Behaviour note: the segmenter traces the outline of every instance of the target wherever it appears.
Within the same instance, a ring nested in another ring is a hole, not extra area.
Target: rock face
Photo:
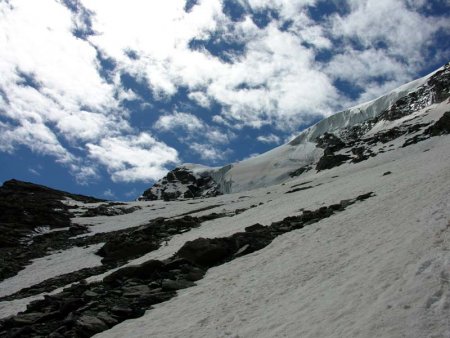
[[[100,202],[101,200],[91,197],[73,194],[49,188],[41,185],[15,180],[5,181],[0,188],[0,248],[5,247],[12,247],[20,244],[20,238],[31,232],[36,228],[45,226],[51,228],[68,227],[70,224],[70,217],[73,217],[69,206],[61,202],[62,199],[68,198],[87,203]]]
[[[185,167],[178,167],[171,171],[163,178],[156,183],[149,189],[145,191],[139,200],[163,200],[168,201],[193,198],[202,197],[210,197],[222,194],[219,188],[219,186],[209,174],[205,172],[198,174]]]

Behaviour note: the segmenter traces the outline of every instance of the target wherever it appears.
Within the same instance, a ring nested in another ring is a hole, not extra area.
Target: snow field
[[[158,305],[141,318],[124,322],[103,333],[97,337],[120,337],[126,335],[136,337],[403,337],[448,337],[450,333],[449,319],[450,303],[448,274],[450,270],[450,208],[450,186],[444,183],[450,181],[448,135],[431,139],[394,152],[383,154],[356,165],[344,165],[332,171],[338,178],[315,188],[288,195],[279,192],[270,207],[266,205],[246,211],[254,222],[263,220],[267,224],[275,218],[285,217],[300,207],[311,208],[323,201],[327,204],[373,190],[377,196],[351,206],[347,210],[303,229],[280,236],[264,249],[210,270],[198,286],[181,291],[176,298]],[[210,225],[204,224],[202,235],[220,235]],[[318,181],[330,179],[325,171],[316,176]],[[391,175],[381,176],[387,170],[393,171]]]

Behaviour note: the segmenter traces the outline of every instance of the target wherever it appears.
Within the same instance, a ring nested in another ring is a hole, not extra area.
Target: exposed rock
[[[191,198],[216,196],[222,194],[218,185],[208,173],[204,173],[198,174],[185,167],[178,167],[171,171],[163,178],[156,183],[149,189],[145,191],[139,200],[163,200],[168,201]]]
[[[102,201],[91,197],[73,194],[49,188],[41,185],[15,180],[5,181],[0,188],[0,228],[0,248],[20,245],[19,239],[37,227],[48,226],[50,229],[71,226],[70,217],[74,216],[70,210],[72,207],[60,202],[66,198],[71,198],[78,201],[85,202],[97,202]]]
[[[163,290],[168,291],[166,290],[172,291],[187,288],[192,286],[196,284],[191,281],[190,281],[182,279],[178,280],[164,279],[161,285]]]
[[[312,188],[312,186],[306,186],[304,187],[300,187],[287,191],[286,194],[288,193],[292,193],[304,190],[307,190]]]
[[[102,282],[109,284],[120,284],[120,282],[126,279],[130,279],[134,278],[141,279],[149,279],[160,275],[160,273],[163,269],[164,265],[161,261],[154,260],[150,260],[138,266],[130,266],[122,268],[112,273],[104,278]]]
[[[346,146],[345,144],[340,138],[333,134],[327,132],[317,138],[316,141],[317,145],[319,148],[328,149],[328,151],[333,152],[333,153],[338,151]]]
[[[289,176],[293,178],[299,176],[305,172],[306,172],[312,169],[312,167],[310,165],[306,165],[294,171],[289,173]]]
[[[437,136],[446,134],[450,134],[450,111],[446,111],[443,115],[439,120],[425,131],[425,134],[427,134],[431,136]]]
[[[107,216],[113,216],[126,214],[131,213],[135,211],[140,209],[140,207],[139,206],[129,207],[130,208],[123,207],[119,207],[112,203],[108,203],[110,204],[103,204],[97,207],[91,208],[90,208],[80,217],[84,217]]]
[[[209,239],[203,238],[199,238],[192,241],[186,242],[178,252],[177,257],[183,258],[196,265],[207,267],[213,266],[225,260],[229,256],[233,254],[237,249],[232,241],[226,239],[218,238]]]
[[[97,318],[97,317],[84,315],[79,318],[76,322],[76,326],[79,332],[84,334],[89,335],[96,333],[101,332],[108,329],[108,325],[105,324],[101,319]]]
[[[321,171],[321,170],[330,169],[334,167],[339,166],[348,160],[352,158],[351,157],[346,155],[340,154],[334,155],[336,154],[329,154],[327,155],[323,155],[318,162],[316,166],[316,170]]]

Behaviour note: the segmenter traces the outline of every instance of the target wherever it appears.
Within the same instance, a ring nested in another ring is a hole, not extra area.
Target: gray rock
[[[100,319],[96,317],[92,316],[84,315],[79,318],[76,323],[76,326],[83,330],[94,333],[101,332],[108,329],[108,326]]]
[[[13,322],[16,324],[23,325],[27,325],[35,323],[37,321],[45,316],[45,315],[46,314],[37,312],[35,313],[31,313],[21,314],[17,316],[13,317]]]
[[[97,314],[97,318],[98,318],[108,325],[110,326],[114,326],[114,325],[118,324],[118,320],[117,320],[110,315],[106,312],[102,311]]]
[[[176,280],[164,279],[162,282],[162,289],[170,291],[171,290],[175,290],[187,288],[195,285],[196,284],[191,281],[183,280]]]
[[[141,295],[145,295],[149,293],[150,293],[151,290],[150,290],[149,286],[145,285],[136,285],[134,286],[125,287],[121,290],[123,290],[123,296],[126,297],[138,297]]]

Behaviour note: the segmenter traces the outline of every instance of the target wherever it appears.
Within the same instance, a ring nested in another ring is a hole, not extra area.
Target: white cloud
[[[190,144],[189,147],[192,151],[199,155],[201,159],[216,162],[214,161],[222,160],[226,159],[230,154],[232,152],[230,149],[224,150],[226,151],[216,148],[209,144],[202,144],[194,142],[195,143]]]
[[[178,140],[184,143],[189,143],[193,140],[204,139],[213,144],[227,144],[235,135],[231,132],[227,132],[211,126],[207,124],[196,116],[190,113],[178,112],[174,113],[160,116],[154,125],[154,129],[161,131],[172,132],[177,136]],[[179,133],[180,129],[187,133],[187,137]]]
[[[36,153],[53,156],[57,161],[66,165],[79,183],[86,183],[99,175],[95,165],[78,156],[73,156],[71,147],[83,152],[92,149],[86,146],[102,148],[101,139],[109,140],[126,133],[130,139],[140,138],[128,123],[128,112],[121,107],[121,100],[136,100],[136,94],[130,90],[123,89],[116,83],[110,83],[101,77],[97,49],[89,42],[73,36],[74,28],[87,30],[84,20],[79,14],[74,16],[62,3],[52,0],[32,1],[17,0],[11,6],[6,2],[0,2],[0,71],[2,75],[0,79],[0,116],[6,117],[9,122],[0,122],[0,150],[12,152],[20,145],[24,145]],[[116,179],[130,180],[125,170],[121,176],[117,174]],[[145,170],[133,175],[138,178],[148,176]],[[161,171],[161,166],[159,162],[154,169],[155,173]],[[108,168],[112,165],[103,161],[102,164]],[[64,146],[65,140],[70,147]],[[39,16],[35,13],[46,13]],[[168,159],[169,163],[173,156]]]
[[[31,168],[29,168],[28,171],[32,174],[36,176],[40,176],[41,175],[40,172],[35,169]]]
[[[114,192],[110,189],[108,189],[103,192],[103,196],[110,199],[116,198],[116,196]]]
[[[414,10],[423,6],[423,1],[409,1],[409,8],[404,1],[388,0],[357,0],[348,2],[350,13],[344,16],[334,15],[330,20],[331,28],[330,33],[335,37],[344,39],[343,51],[334,57],[325,70],[331,77],[343,79],[360,86],[363,91],[358,101],[362,101],[376,97],[416,77],[418,72],[432,58],[426,51],[428,46],[432,43],[434,34],[441,29],[450,29],[450,22],[446,18],[427,17]],[[354,41],[360,46],[354,47]],[[433,57],[438,58],[443,56],[436,55]]]
[[[61,146],[55,135],[48,127],[41,123],[32,123],[26,120],[24,120],[21,125],[16,126],[0,123],[0,149],[11,153],[19,145],[25,144],[34,152],[44,155],[54,155],[60,163],[70,163],[74,161],[74,156],[68,152],[65,148]]]
[[[176,112],[172,114],[164,115],[160,116],[156,123],[154,124],[154,128],[158,128],[164,131],[170,131],[179,128],[187,130],[189,132],[203,132],[204,123],[198,118],[194,115],[189,113],[180,112]]]
[[[177,151],[158,141],[146,133],[142,133],[137,137],[123,136],[106,138],[101,141],[99,145],[95,144],[87,144],[89,156],[105,166],[111,175],[113,181],[123,181],[128,182],[135,181],[156,180],[162,177],[168,170],[166,165],[175,164],[179,161]]]
[[[294,128],[303,122],[301,117],[306,111],[310,114],[329,114],[337,96],[328,77],[314,66],[314,52],[301,45],[302,41],[314,42],[321,47],[329,47],[329,42],[322,34],[320,28],[309,21],[308,26],[299,34],[280,31],[275,23],[261,30],[248,18],[238,23],[232,23],[222,12],[222,3],[217,0],[201,1],[186,14],[183,2],[156,3],[145,1],[134,1],[132,6],[126,1],[84,1],[85,5],[96,13],[93,27],[99,34],[91,37],[90,41],[118,61],[118,68],[146,80],[157,96],[163,97],[175,94],[178,86],[189,87],[189,97],[206,108],[213,100],[224,105],[223,118],[233,124],[257,127],[267,124],[282,122],[280,128],[294,124]],[[226,63],[211,55],[205,50],[190,50],[189,45],[190,40],[207,38],[217,32],[224,41],[246,43],[244,54],[232,59],[233,63]],[[267,7],[275,8],[294,17],[298,14],[298,10],[312,1],[296,1],[289,4],[281,1],[264,2],[250,3],[254,8]],[[124,50],[133,50],[139,56],[138,60],[128,58]],[[148,32],[164,32],[152,34]],[[117,25],[119,21],[124,25]]]
[[[211,101],[206,94],[200,91],[195,91],[197,92],[192,92],[188,94],[188,97],[192,100],[193,100],[202,107],[207,108],[209,108],[211,105]]]
[[[268,144],[275,143],[275,144],[279,144],[281,140],[277,135],[273,134],[270,134],[266,135],[261,135],[257,137],[257,140],[260,142]]]

